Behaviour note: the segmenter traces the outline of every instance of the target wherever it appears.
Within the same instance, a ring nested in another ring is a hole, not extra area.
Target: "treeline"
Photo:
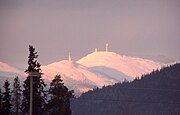
[[[69,91],[68,89],[64,84],[62,80],[60,75],[56,75],[55,77],[50,84],[50,89],[48,90],[44,90],[44,97],[43,95],[33,94],[33,115],[55,115],[60,113],[63,115],[69,115],[71,114],[70,103],[70,98],[74,97],[73,96],[73,91]],[[30,98],[29,97],[30,94],[26,95],[25,94],[26,90],[22,90],[21,84],[18,76],[17,75],[14,79],[13,87],[11,91],[10,87],[11,83],[7,80],[5,81],[2,90],[0,87],[0,115],[20,115],[29,114],[29,102],[26,101],[30,101],[25,98],[26,97]],[[36,100],[40,98],[42,98],[42,100]],[[35,95],[36,95],[36,99],[35,96]],[[40,102],[42,103],[37,103]]]
[[[177,64],[162,68],[161,70],[157,70],[145,75],[143,75],[139,78],[138,76],[134,81],[130,82],[126,80],[120,83],[116,83],[115,85],[109,86],[105,86],[101,89],[97,88],[93,89],[93,91],[90,91],[83,94],[78,98],[73,100],[71,104],[73,115],[101,115],[99,114],[106,115],[180,115],[180,65],[179,63]],[[82,109],[77,109],[80,108]]]
[[[25,115],[30,114],[30,92],[31,88],[33,89],[32,92],[32,114],[35,115],[59,115],[57,114],[66,115],[70,115],[71,113],[70,104],[70,100],[74,95],[72,89],[70,92],[68,89],[64,84],[62,80],[60,75],[56,75],[50,84],[50,88],[48,90],[46,87],[47,84],[43,80],[41,75],[42,75],[40,67],[41,66],[37,61],[38,55],[33,46],[29,46],[28,67],[25,71],[28,75],[26,79],[23,83],[23,87],[21,87],[20,82],[18,77],[15,77],[12,90],[10,88],[10,84],[8,80],[7,79],[4,83],[4,88],[1,90],[0,88],[0,115]],[[32,82],[32,87],[31,86],[30,88],[31,84]]]

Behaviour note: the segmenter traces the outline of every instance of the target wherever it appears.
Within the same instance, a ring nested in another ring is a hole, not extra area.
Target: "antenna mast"
[[[70,63],[71,61],[71,55],[69,51],[68,60]]]
[[[106,52],[108,52],[108,44],[106,42]]]

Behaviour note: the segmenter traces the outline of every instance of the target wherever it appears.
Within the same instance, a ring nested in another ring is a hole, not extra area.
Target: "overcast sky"
[[[38,52],[39,56],[38,60],[42,65],[62,60],[67,58],[68,52],[71,52],[73,60],[76,60],[92,52],[96,48],[103,51],[107,42],[109,45],[109,50],[124,55],[137,56],[157,60],[158,57],[165,57],[178,62],[180,58],[180,0],[0,0],[0,61],[18,67],[23,68],[27,66],[28,49],[28,45],[32,43]]]

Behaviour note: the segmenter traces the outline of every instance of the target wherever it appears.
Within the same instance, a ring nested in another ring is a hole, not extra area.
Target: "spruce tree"
[[[14,79],[14,81],[12,93],[12,106],[13,104],[12,111],[13,115],[18,115],[22,114],[21,109],[21,103],[22,99],[21,101],[22,92],[20,82],[18,77],[17,75]]]
[[[73,91],[69,91],[67,87],[64,84],[62,80],[60,75],[56,75],[55,77],[50,84],[49,95],[50,93],[51,97],[48,104],[47,109],[48,107],[48,115],[59,115],[57,114],[64,115],[71,115],[70,102],[70,100],[73,96]]]
[[[29,113],[30,101],[30,77],[34,78],[33,79],[33,106],[32,111],[33,109],[33,115],[42,115],[44,113],[44,109],[46,102],[46,92],[45,90],[46,84],[45,84],[43,79],[42,79],[40,66],[42,66],[37,61],[38,56],[36,50],[35,52],[35,48],[33,46],[29,45],[29,50],[28,63],[28,67],[25,71],[28,75],[27,79],[25,80],[23,85],[24,89],[23,91],[23,95],[22,110],[23,113]],[[33,72],[39,73],[39,75],[35,76],[30,76],[30,73],[34,73]]]
[[[2,103],[2,115],[10,115],[11,113],[11,108],[12,104],[10,102],[11,97],[10,90],[10,84],[8,80],[6,80],[4,84],[4,88],[5,90],[3,94]]]

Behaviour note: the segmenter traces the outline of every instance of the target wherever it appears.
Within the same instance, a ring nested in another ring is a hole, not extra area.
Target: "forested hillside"
[[[139,78],[137,78],[131,82],[127,81],[121,82],[123,83],[118,83],[112,86],[103,87],[102,89],[98,89],[98,88],[83,94],[78,98],[73,100],[71,106],[73,113],[73,115],[180,115],[180,63],[165,67],[160,70],[153,71],[152,73],[144,75]]]

